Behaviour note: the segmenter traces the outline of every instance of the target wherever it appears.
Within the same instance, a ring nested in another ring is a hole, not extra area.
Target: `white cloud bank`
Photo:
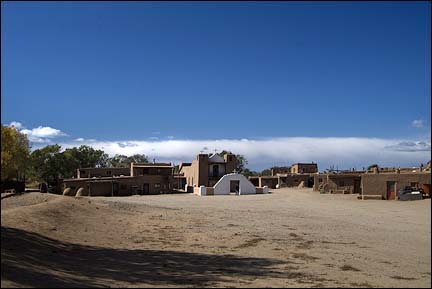
[[[177,163],[181,161],[190,162],[201,151],[211,154],[216,148],[219,152],[224,149],[239,154],[245,155],[249,162],[250,169],[262,169],[277,165],[289,165],[296,162],[317,162],[321,171],[333,165],[343,168],[361,167],[376,163],[382,166],[417,166],[421,163],[425,163],[431,159],[431,143],[426,141],[419,141],[373,138],[339,137],[320,138],[314,137],[291,137],[289,138],[275,138],[259,140],[240,139],[200,140],[121,141],[93,141],[84,143],[97,149],[101,149],[110,155],[119,154],[129,155],[136,154],[146,154],[152,159],[156,157],[156,161],[169,161]],[[71,147],[83,144],[82,142],[65,143],[61,144],[63,148]]]

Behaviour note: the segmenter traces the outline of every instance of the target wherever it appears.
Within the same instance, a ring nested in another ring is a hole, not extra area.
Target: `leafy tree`
[[[113,157],[108,159],[108,166],[111,167],[128,167],[129,165],[128,161],[127,163],[128,157],[125,155],[121,155],[117,154]]]
[[[367,170],[369,170],[376,167],[377,169],[379,167],[378,164],[373,164],[369,166],[368,166]]]
[[[133,155],[128,157],[128,156],[116,154],[114,157],[108,159],[108,166],[113,167],[127,167],[129,166],[131,162],[138,163],[147,163],[149,162],[147,156],[143,154],[135,154]]]
[[[78,168],[86,168],[103,167],[107,166],[109,157],[101,150],[96,150],[90,146],[82,145],[78,147],[69,148],[64,151],[65,156],[68,162],[68,168],[74,171]]]
[[[97,150],[85,145],[78,147],[69,148],[62,152],[60,145],[54,144],[56,145],[49,145],[32,152],[30,157],[33,174],[36,179],[40,181],[44,181],[50,183],[56,183],[59,178],[69,178],[74,176],[77,168],[98,167],[106,166],[108,161],[108,155],[101,150]]]
[[[271,176],[272,173],[270,169],[266,169],[262,171],[261,174],[263,176]]]
[[[20,133],[17,129],[13,127],[8,127],[1,124],[1,181],[6,180],[17,179],[23,176],[27,170],[27,165],[29,157],[30,149],[29,142],[25,134]]]
[[[135,154],[129,157],[128,158],[128,162],[141,163],[149,163],[148,157],[146,155],[142,154]]]
[[[56,145],[49,145],[42,148],[36,150],[31,153],[30,157],[30,161],[33,171],[34,176],[37,180],[46,182],[51,184],[56,182],[60,178],[65,176],[69,176],[68,167],[64,165],[67,164],[67,161],[64,154],[60,152],[62,146]]]
[[[252,176],[258,176],[259,174],[258,172],[249,170],[248,168],[244,168],[242,172],[243,175],[247,177]]]
[[[238,154],[236,154],[237,163],[236,170],[239,173],[243,173],[245,167],[248,163],[247,158],[246,160],[245,156]],[[222,157],[226,154],[232,154],[232,152],[224,150],[221,152],[217,154],[220,155]]]

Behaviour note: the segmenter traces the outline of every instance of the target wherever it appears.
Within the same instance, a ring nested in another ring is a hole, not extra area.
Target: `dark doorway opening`
[[[230,193],[234,193],[238,194],[239,193],[239,189],[240,181],[238,180],[231,180],[230,183]]]
[[[148,183],[144,183],[143,186],[143,194],[149,194],[149,184]]]
[[[217,165],[213,165],[213,176],[217,177],[218,175],[219,177],[219,166]]]
[[[113,185],[113,196],[118,196],[119,194],[119,185],[120,184],[116,183],[111,184]]]

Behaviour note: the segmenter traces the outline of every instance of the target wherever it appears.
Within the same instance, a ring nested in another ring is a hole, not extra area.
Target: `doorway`
[[[395,200],[396,198],[396,182],[392,181],[387,181],[387,200]]]
[[[361,192],[361,184],[360,180],[356,179],[354,181],[354,189],[353,193],[356,194],[358,193],[359,195]]]
[[[148,183],[144,183],[143,186],[143,194],[149,194],[149,184]]]
[[[238,180],[231,180],[230,183],[230,193],[234,193],[239,194],[240,186],[240,181]]]
[[[219,175],[219,166],[217,165],[213,165],[213,175],[214,177],[218,177]]]
[[[113,191],[113,196],[118,196],[119,192],[119,184],[117,183],[113,183],[112,186],[112,191],[113,189],[112,193]]]

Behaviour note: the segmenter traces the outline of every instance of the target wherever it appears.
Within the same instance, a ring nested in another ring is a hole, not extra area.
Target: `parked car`
[[[407,187],[398,190],[397,194],[398,198],[398,200],[402,201],[417,200],[422,200],[423,198],[423,196],[422,189],[415,188],[407,186]]]

